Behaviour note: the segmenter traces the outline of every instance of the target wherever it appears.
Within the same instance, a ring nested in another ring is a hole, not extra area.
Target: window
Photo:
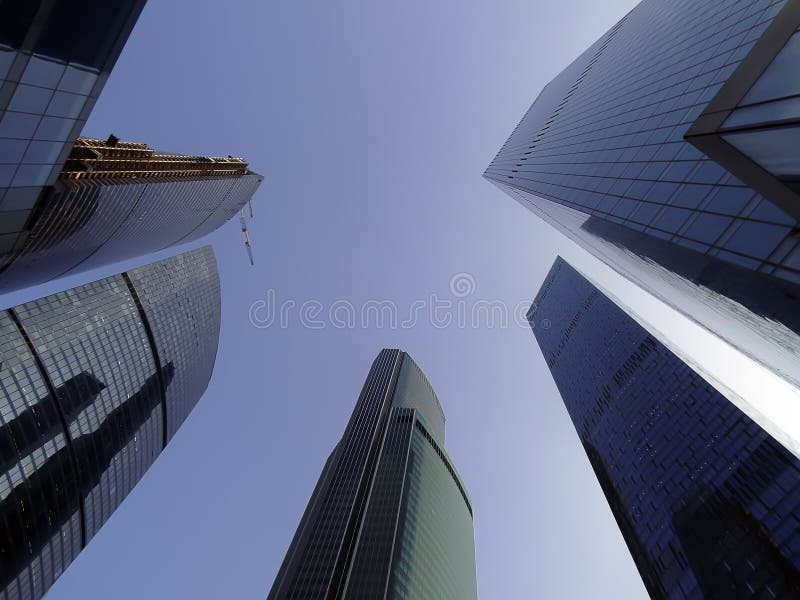
[[[782,178],[793,179],[800,178],[800,154],[798,150],[800,146],[800,127],[785,127],[787,128],[770,129],[723,135],[724,139],[775,176]]]
[[[748,125],[753,125],[800,117],[800,97],[797,96],[787,99],[736,109],[724,123],[723,126],[727,128],[740,127]]]
[[[792,36],[787,44],[753,86],[745,97],[742,103],[747,104],[757,103],[800,94],[800,79],[797,74],[800,63],[800,31]]]
[[[788,3],[779,12],[771,26],[753,46],[747,57],[731,75],[686,134],[685,138],[721,166],[774,203],[794,219],[800,219],[800,158],[797,153],[800,142],[800,77],[800,35],[797,11]]]

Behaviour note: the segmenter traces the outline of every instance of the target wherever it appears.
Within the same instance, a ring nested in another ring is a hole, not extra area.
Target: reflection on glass
[[[19,84],[8,106],[9,109],[17,111],[35,113],[40,113],[45,110],[52,95],[51,89],[29,85]]]
[[[800,94],[800,79],[797,75],[800,70],[800,32],[796,32],[790,39],[784,48],[777,56],[744,98],[743,104],[757,103],[789,96]]]
[[[39,122],[40,117],[37,115],[7,111],[0,122],[0,137],[17,138],[31,138]]]
[[[47,116],[42,118],[34,138],[38,140],[66,141],[75,123],[73,119],[60,118],[56,117]]]
[[[727,134],[722,137],[743,153],[758,163],[765,169],[777,177],[788,178],[800,178],[800,154],[798,150],[800,146],[800,127],[785,127],[785,128],[762,130],[733,134]]]
[[[13,185],[17,187],[43,185],[46,181],[48,176],[53,166],[48,164],[39,165],[41,164],[27,165],[20,165],[13,180]]]
[[[65,69],[65,64],[61,62],[57,62],[41,56],[34,55],[30,58],[20,82],[43,87],[55,88],[59,81]]]
[[[634,319],[561,258],[557,259],[527,315],[569,414],[651,598],[800,598],[800,534],[795,517],[800,506],[800,461]],[[548,328],[536,326],[545,319],[551,324]]]
[[[403,510],[398,520],[396,546],[390,579],[390,597],[419,598],[425,597],[469,599],[478,597],[474,575],[475,563],[475,549],[472,516],[466,499],[439,450],[431,442],[423,425],[418,420],[414,427],[409,453],[403,500]]]
[[[64,146],[64,144],[49,142],[51,141],[32,141],[28,147],[24,157],[24,162],[31,164],[53,164],[58,157]]]
[[[7,472],[21,457],[32,453],[35,449],[64,431],[55,405],[49,396],[38,402],[6,424],[6,429],[0,430],[0,472]],[[83,372],[67,381],[56,389],[56,399],[65,417],[69,421],[94,401],[99,393],[106,388],[105,384],[88,372]]]
[[[748,107],[740,108],[734,111],[723,124],[724,128],[738,127],[763,123],[769,123],[781,120],[800,117],[800,96]]]
[[[49,106],[45,114],[49,116],[72,118],[76,118],[80,113],[86,100],[85,96],[62,91],[57,91],[53,96]]]
[[[96,73],[71,64],[66,69],[57,89],[61,91],[70,92],[83,95],[89,94],[95,83],[98,77]]]
[[[79,509],[79,503],[100,481],[102,475],[113,459],[135,436],[161,401],[161,380],[166,387],[173,380],[175,368],[171,362],[147,379],[138,391],[110,413],[94,432],[78,437],[55,453],[24,482],[16,486],[0,503],[0,522],[6,524],[4,534],[0,539],[0,590],[9,585],[42,550],[52,537]],[[58,400],[65,414],[75,415],[90,404],[106,385],[90,374],[82,373],[57,389]],[[53,437],[60,432],[48,430],[38,436],[33,423],[38,404],[29,413],[23,414],[8,426],[19,434],[32,433],[37,446],[42,446],[51,433]],[[77,462],[83,468],[78,472],[74,469]],[[36,502],[31,504],[30,498],[35,498]],[[52,405],[48,410],[56,411]]]

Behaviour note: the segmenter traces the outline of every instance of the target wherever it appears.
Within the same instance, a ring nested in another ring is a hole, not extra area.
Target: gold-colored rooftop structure
[[[60,175],[62,179],[152,178],[169,177],[227,177],[247,174],[249,164],[241,157],[210,157],[160,153],[142,143],[121,141],[112,135],[106,141],[90,138],[81,138],[77,139]]]

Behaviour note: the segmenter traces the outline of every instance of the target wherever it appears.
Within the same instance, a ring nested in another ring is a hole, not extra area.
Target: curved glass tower
[[[210,246],[124,273],[0,311],[0,587],[0,600],[39,599],[108,519],[147,470],[201,396],[211,377],[218,343],[221,305],[218,272]]]
[[[112,136],[107,141],[85,138],[77,139],[56,182],[42,193],[26,226],[28,235],[11,254],[0,258],[0,291],[9,291],[190,242],[212,232],[236,215],[251,198],[262,181],[262,177],[248,169],[248,163],[242,158],[191,156],[158,152],[141,143],[120,141]]]
[[[344,434],[327,461],[278,574],[268,598],[436,598],[460,600],[477,599],[477,589],[472,508],[462,482],[445,451],[445,417],[432,387],[411,357],[400,350],[384,349],[376,358]]]

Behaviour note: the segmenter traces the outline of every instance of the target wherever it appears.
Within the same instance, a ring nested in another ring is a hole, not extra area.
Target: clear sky
[[[266,179],[254,200],[255,219],[251,225],[256,267],[249,267],[236,222],[213,234],[223,284],[223,326],[216,369],[208,391],[164,453],[106,525],[52,589],[49,599],[265,598],[326,457],[343,431],[369,366],[381,347],[400,347],[411,353],[436,388],[447,418],[447,448],[468,487],[474,504],[479,592],[484,599],[639,599],[646,594],[529,328],[486,323],[437,326],[422,313],[414,328],[371,323],[343,329],[331,325],[327,310],[339,299],[359,309],[369,300],[394,300],[404,321],[417,300],[455,299],[450,287],[454,274],[475,287],[463,302],[498,301],[511,308],[529,304],[558,252],[606,282],[646,311],[654,302],[631,290],[480,176],[543,85],[636,4],[633,0],[413,0],[398,2],[300,0],[296,2],[149,0],[83,133],[145,142],[158,149],[193,154],[244,156]],[[253,304],[268,299],[271,289],[278,302],[297,302],[286,326],[255,327],[249,315]],[[2,299],[5,306],[85,281],[78,276]],[[297,309],[308,300],[322,303],[321,330],[304,326]],[[121,271],[119,265],[96,272],[97,277]]]

